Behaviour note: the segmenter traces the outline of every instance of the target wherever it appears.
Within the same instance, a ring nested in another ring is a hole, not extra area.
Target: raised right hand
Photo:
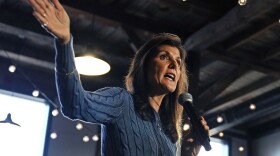
[[[43,28],[47,30],[49,33],[63,42],[66,43],[70,41],[70,20],[68,15],[58,0],[28,0],[30,5],[32,6],[34,10],[33,14],[36,19],[40,22]]]

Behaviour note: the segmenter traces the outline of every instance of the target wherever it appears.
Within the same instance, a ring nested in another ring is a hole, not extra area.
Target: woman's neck
[[[163,99],[165,95],[153,95],[148,97],[149,101],[149,102],[151,106],[154,110],[154,111],[158,112],[161,105]]]

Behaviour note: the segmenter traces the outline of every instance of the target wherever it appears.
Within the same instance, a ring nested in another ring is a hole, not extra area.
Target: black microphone
[[[190,119],[191,125],[192,123],[193,130],[196,136],[196,138],[203,147],[204,145],[204,147],[206,151],[210,151],[212,149],[210,143],[210,139],[201,122],[199,119],[199,117],[196,112],[192,104],[193,103],[193,99],[191,94],[187,93],[182,93],[179,97],[178,101],[183,107],[185,111]]]

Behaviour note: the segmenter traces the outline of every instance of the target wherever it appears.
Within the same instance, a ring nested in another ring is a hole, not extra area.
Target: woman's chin
[[[177,89],[174,87],[168,87],[168,86],[165,88],[167,93],[171,93],[175,91]]]

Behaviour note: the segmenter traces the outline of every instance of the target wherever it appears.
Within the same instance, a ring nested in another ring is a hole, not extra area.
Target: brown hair
[[[161,33],[156,35],[151,39],[144,44],[138,51],[134,57],[130,66],[128,74],[125,78],[125,82],[126,88],[129,92],[133,94],[135,110],[144,120],[148,120],[154,117],[152,108],[149,103],[148,98],[148,84],[145,76],[147,71],[146,67],[148,63],[157,53],[156,49],[161,45],[169,45],[178,48],[182,61],[181,70],[181,74],[175,91],[166,95],[163,100],[160,108],[159,112],[163,126],[165,132],[172,142],[176,142],[181,136],[181,126],[182,110],[183,110],[182,106],[178,104],[178,96],[183,92],[187,90],[188,86],[188,79],[186,69],[185,61],[186,53],[181,44],[181,39],[176,35],[168,33]]]

